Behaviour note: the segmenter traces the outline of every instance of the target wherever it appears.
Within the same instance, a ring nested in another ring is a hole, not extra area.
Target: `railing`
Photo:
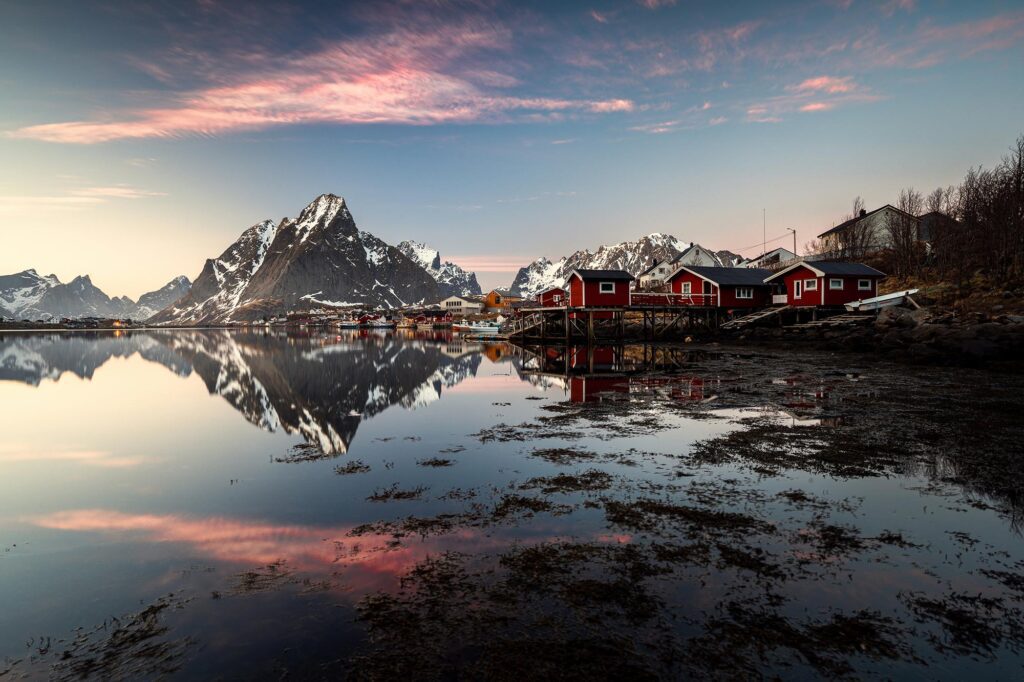
[[[659,306],[663,307],[674,306],[709,306],[715,303],[716,298],[714,294],[693,293],[687,294],[640,292],[631,292],[631,306]]]
[[[772,299],[772,305],[783,305],[787,304],[788,299],[787,294],[773,294]]]

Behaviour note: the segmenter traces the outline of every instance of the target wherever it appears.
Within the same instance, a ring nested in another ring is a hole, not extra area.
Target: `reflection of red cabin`
[[[772,274],[769,270],[754,268],[737,268],[694,266],[680,266],[668,278],[671,292],[681,296],[681,302],[685,305],[710,306],[726,308],[753,308],[764,307],[771,304],[771,285],[763,281]]]
[[[570,402],[590,402],[600,400],[600,394],[615,393],[629,393],[628,378],[621,376],[597,377],[589,377],[573,376],[569,378],[570,384]]]
[[[610,370],[615,368],[615,349],[610,346],[596,346],[592,347],[582,346],[574,346],[569,349],[568,365],[570,370]],[[591,367],[591,358],[594,362]]]
[[[570,274],[567,283],[570,307],[624,307],[630,305],[630,284],[634,277],[628,272],[621,270],[597,270],[577,269]],[[594,314],[595,318],[611,318],[612,312]]]
[[[566,291],[559,287],[551,287],[541,292],[536,295],[536,302],[542,307],[553,307],[565,305],[566,297]]]
[[[766,282],[784,285],[788,306],[840,306],[853,301],[877,296],[877,283],[885,275],[879,271],[866,265],[857,263],[808,262],[804,261],[781,270],[767,278]]]

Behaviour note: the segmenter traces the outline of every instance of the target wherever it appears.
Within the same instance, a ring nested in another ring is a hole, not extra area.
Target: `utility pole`
[[[793,244],[794,248],[793,251],[794,255],[797,255],[797,243],[796,230],[792,228],[788,228],[786,229],[793,233]]]
[[[763,220],[763,239],[762,258],[766,252],[766,209],[762,208]]]

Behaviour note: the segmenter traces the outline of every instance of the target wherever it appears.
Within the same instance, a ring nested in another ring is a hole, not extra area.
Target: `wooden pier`
[[[666,340],[697,330],[709,331],[717,329],[726,314],[722,309],[711,306],[633,306],[624,307],[576,307],[562,306],[525,309],[522,315],[508,320],[499,332],[511,340],[545,343],[559,341],[566,343],[577,341],[593,342],[615,340]]]

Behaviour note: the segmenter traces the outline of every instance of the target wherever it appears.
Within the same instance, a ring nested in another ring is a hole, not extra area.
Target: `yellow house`
[[[523,297],[513,295],[509,289],[494,289],[487,294],[485,298],[485,309],[489,312],[499,312],[503,310],[512,303],[522,301]]]

